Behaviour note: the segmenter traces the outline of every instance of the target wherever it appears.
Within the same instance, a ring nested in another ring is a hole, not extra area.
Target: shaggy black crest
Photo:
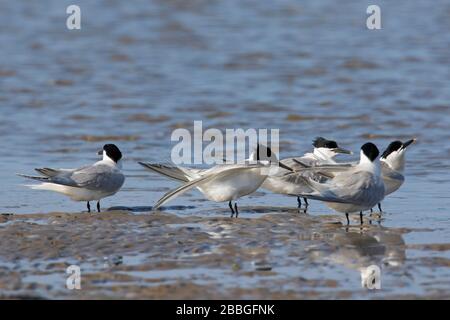
[[[338,146],[336,142],[331,140],[328,140],[322,137],[318,137],[314,140],[313,141],[313,146],[316,148],[327,148],[331,149],[338,148]]]

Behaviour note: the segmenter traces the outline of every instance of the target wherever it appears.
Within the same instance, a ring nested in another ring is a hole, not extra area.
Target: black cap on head
[[[393,143],[392,141],[383,153],[381,157],[382,158],[387,158],[392,152],[400,150],[403,146],[403,143],[400,141],[394,141]]]
[[[122,153],[121,152],[117,146],[113,144],[108,144],[104,145],[103,149],[106,153],[107,156],[115,162],[117,163],[122,157]]]
[[[338,148],[338,146],[336,142],[331,140],[328,140],[322,137],[318,137],[314,140],[313,141],[313,146],[316,148],[327,148],[331,149]]]
[[[376,146],[376,145],[370,142],[368,142],[361,147],[361,149],[366,156],[373,162],[378,156],[379,154],[379,150]]]
[[[270,148],[266,146],[259,144],[258,143],[256,150],[256,157],[257,161],[264,160],[265,160],[268,158],[270,159],[272,155],[272,152]]]

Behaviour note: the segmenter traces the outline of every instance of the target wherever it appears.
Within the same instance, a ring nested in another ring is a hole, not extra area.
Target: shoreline
[[[310,215],[300,214],[293,212],[271,212],[258,214],[254,217],[233,219],[220,216],[181,216],[166,212],[154,212],[147,214],[136,214],[126,211],[109,211],[102,213],[64,213],[0,215],[0,286],[1,298],[88,299],[274,299],[297,299],[398,298],[410,296],[442,298],[449,297],[447,292],[441,292],[432,284],[425,286],[426,294],[420,293],[416,285],[401,276],[408,269],[407,246],[402,238],[406,233],[426,231],[426,229],[388,228],[375,224],[345,226],[340,223],[335,215]],[[360,269],[371,264],[379,264],[388,278],[383,281],[387,288],[376,293],[361,287]],[[78,265],[81,270],[81,290],[67,290],[66,285],[66,268],[71,265]],[[423,246],[412,249],[422,251],[447,249]],[[435,262],[436,267],[447,264],[445,260]],[[425,260],[420,263],[425,267],[430,260]]]

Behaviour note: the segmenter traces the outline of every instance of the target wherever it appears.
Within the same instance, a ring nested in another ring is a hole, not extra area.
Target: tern
[[[405,166],[405,152],[408,146],[417,141],[415,140],[417,139],[407,140],[404,144],[400,141],[395,141],[389,144],[389,145],[380,158],[382,171],[382,177],[384,182],[385,188],[385,196],[389,195],[397,190],[401,187],[405,180],[404,172]],[[381,213],[381,205],[382,204],[378,203],[378,207]]]
[[[361,146],[360,159],[358,164],[348,168],[344,171],[338,173],[333,177],[323,183],[318,182],[308,177],[304,177],[300,176],[310,188],[315,191],[307,194],[300,195],[309,199],[311,199],[323,201],[329,207],[335,210],[346,214],[347,224],[349,224],[349,213],[359,212],[361,224],[363,223],[363,218],[362,211],[370,209],[383,200],[385,193],[385,188],[381,173],[381,166],[379,158],[379,150],[373,143],[369,142]]]
[[[404,172],[405,166],[405,158],[406,150],[409,146],[417,141],[416,139],[413,139],[403,142],[397,140],[390,143],[388,147],[385,149],[380,158],[381,168],[381,174],[385,187],[385,197],[396,191],[401,187],[405,180]],[[302,161],[300,165],[306,168],[315,167],[315,170],[321,170],[327,173],[324,177],[328,178],[332,177],[337,173],[343,170],[347,170],[357,165],[357,163],[347,163],[327,164],[309,165]],[[381,203],[378,203],[378,207],[381,213]],[[293,179],[293,176],[288,178]]]
[[[281,159],[280,163],[286,165],[295,170],[299,167],[299,161],[306,166],[330,164],[336,164],[334,158],[340,154],[352,154],[352,152],[348,150],[339,147],[336,141],[326,139],[322,137],[317,137],[313,142],[313,146],[314,148],[312,153],[307,153],[300,157]],[[269,190],[275,193],[288,195],[297,196],[298,206],[301,207],[301,198],[297,195],[314,191],[309,186],[305,184],[303,180],[298,178],[298,175],[286,175],[284,170],[279,170],[278,174],[269,176],[263,183],[262,188]],[[302,175],[305,177],[311,177],[318,181],[323,181],[321,177],[316,173],[305,171]],[[306,209],[308,206],[307,198],[304,199]]]
[[[165,194],[156,204],[153,208],[156,209],[170,200],[195,187],[209,200],[217,202],[228,202],[231,212],[231,217],[238,217],[239,212],[236,201],[238,198],[251,194],[257,190],[272,171],[275,164],[290,172],[294,171],[285,165],[278,162],[276,155],[267,147],[259,144],[244,164],[220,164],[208,169],[196,169],[177,166],[169,166],[158,164],[140,162],[138,163],[150,170],[179,181],[184,182],[181,186]],[[280,170],[276,165],[275,171]],[[232,201],[235,201],[233,209]]]
[[[40,168],[34,169],[43,176],[34,176],[19,174],[19,176],[43,182],[37,185],[28,185],[29,188],[40,190],[48,190],[63,194],[75,201],[86,201],[88,212],[91,212],[90,201],[97,201],[97,209],[100,213],[100,200],[113,195],[119,191],[125,181],[125,177],[121,171],[121,164],[122,154],[117,146],[113,144],[106,144],[97,154],[103,155],[103,159],[91,165],[82,167],[77,169],[62,169]]]

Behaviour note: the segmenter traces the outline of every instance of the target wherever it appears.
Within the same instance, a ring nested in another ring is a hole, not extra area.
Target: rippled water
[[[402,2],[378,1],[382,11],[382,30],[370,31],[365,28],[366,11],[369,1],[314,1],[304,2],[289,0],[275,1],[155,1],[76,1],[82,11],[82,31],[68,31],[65,26],[65,8],[74,1],[47,0],[36,2],[2,1],[0,25],[0,125],[2,160],[0,175],[0,212],[18,214],[55,212],[80,212],[85,206],[55,194],[26,189],[16,172],[31,173],[33,168],[42,166],[74,167],[96,161],[95,153],[106,142],[116,143],[125,154],[124,170],[128,178],[121,192],[103,201],[104,207],[133,207],[137,213],[147,214],[150,206],[167,190],[177,184],[143,170],[136,162],[143,160],[168,160],[171,146],[170,135],[178,126],[192,129],[194,120],[202,120],[205,128],[280,128],[281,156],[298,155],[310,149],[311,139],[318,135],[333,138],[343,146],[356,151],[363,142],[371,140],[383,149],[393,139],[417,138],[419,142],[408,150],[407,180],[402,188],[384,201],[385,217],[381,224],[385,228],[408,228],[415,230],[401,235],[407,246],[404,257],[410,265],[423,258],[443,258],[444,266],[420,264],[411,270],[412,277],[407,284],[404,294],[420,294],[425,291],[420,283],[432,273],[445,287],[442,296],[448,296],[450,283],[449,254],[447,250],[423,250],[423,245],[450,243],[449,197],[450,73],[450,3],[442,0],[431,3],[415,1]],[[211,217],[227,215],[226,205],[204,201],[197,192],[172,201],[169,211],[183,216],[200,215]],[[262,191],[240,200],[242,218],[259,217],[261,213],[251,207],[283,207],[296,205],[296,200]],[[313,202],[309,214],[319,216],[331,213],[324,205]],[[307,274],[328,273],[341,280],[343,275],[332,273],[332,265],[325,264],[322,271],[311,268]],[[335,221],[343,218],[335,214]]]

